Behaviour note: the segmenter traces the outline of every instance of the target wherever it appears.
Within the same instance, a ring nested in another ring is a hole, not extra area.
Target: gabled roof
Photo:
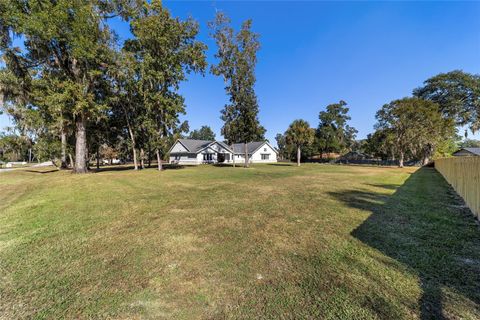
[[[278,153],[278,151],[266,141],[261,141],[257,142],[249,142],[247,146],[248,152],[248,154],[252,154],[254,153],[264,145],[266,144],[269,145],[274,152]],[[237,154],[242,154],[245,152],[244,147],[244,143],[238,143],[233,145],[234,150],[236,155]]]
[[[251,154],[253,153],[265,143],[266,142],[251,142],[247,144],[248,153]],[[237,143],[232,145],[235,153],[239,153],[242,154],[245,152],[244,148],[244,143]]]
[[[470,148],[466,147],[468,148],[462,148],[454,153],[455,154],[459,152],[464,150],[470,153],[472,153],[472,155],[480,156],[480,148]]]
[[[178,139],[177,141],[181,143],[189,152],[193,153],[197,153],[201,150],[205,148],[209,145],[215,142],[215,141],[202,140],[182,139]]]
[[[216,142],[224,148],[230,151],[232,151],[230,146],[229,146],[225,143],[221,141],[218,141]]]

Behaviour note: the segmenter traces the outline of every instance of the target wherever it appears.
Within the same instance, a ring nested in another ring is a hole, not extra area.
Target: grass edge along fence
[[[480,218],[480,157],[472,156],[466,157],[458,157],[444,158],[435,160],[435,168],[464,200],[467,205],[478,219]]]

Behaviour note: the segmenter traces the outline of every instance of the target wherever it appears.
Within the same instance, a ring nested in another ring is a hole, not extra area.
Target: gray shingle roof
[[[480,156],[480,148],[463,148],[460,150],[466,150],[476,155]]]
[[[251,154],[254,152],[266,142],[261,141],[263,142],[251,142],[247,144],[248,153]],[[238,143],[233,145],[234,151],[235,153],[239,153],[242,154],[245,152],[244,149],[244,143]]]
[[[210,144],[214,142],[215,141],[201,140],[183,139],[179,139],[179,141],[188,151],[192,153],[196,153]]]
[[[219,144],[224,148],[228,150],[232,150],[230,149],[232,148],[225,143],[221,141],[217,141],[218,145]]]

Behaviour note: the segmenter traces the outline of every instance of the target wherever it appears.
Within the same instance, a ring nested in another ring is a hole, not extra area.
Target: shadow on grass
[[[251,163],[250,162],[249,167],[245,167],[244,164],[244,162],[239,162],[235,164],[235,168],[240,168],[247,169],[252,167],[256,165]],[[216,164],[211,164],[212,166],[217,167],[227,167],[234,168],[233,165],[234,164],[224,163],[214,163]]]
[[[219,167],[233,167],[233,164],[225,163],[216,163],[211,165],[214,165],[212,166]],[[236,167],[239,167],[239,165],[240,164],[236,163]],[[243,163],[240,165],[243,166]]]
[[[24,170],[25,172],[41,174],[46,174],[55,172],[64,171],[70,171],[70,169],[63,169],[61,170],[57,169],[43,170],[37,170],[27,169],[29,170]]]
[[[395,184],[366,184],[366,185],[374,187],[381,188],[389,190],[396,190],[399,186]]]
[[[372,215],[350,234],[360,241],[407,266],[415,274],[419,276],[423,293],[419,303],[421,310],[421,319],[444,319],[452,316],[444,313],[442,302],[443,296],[442,288],[452,289],[472,301],[477,307],[480,303],[480,257],[478,253],[480,246],[480,231],[470,211],[461,209],[458,205],[461,201],[441,176],[433,168],[423,168],[416,171],[391,196],[360,190],[347,190],[339,192],[331,192],[330,195],[353,208],[371,211]],[[373,185],[390,190],[395,188],[391,185]]]
[[[266,165],[273,166],[296,166],[296,163],[270,163]]]
[[[94,173],[104,172],[119,171],[134,170],[134,165],[129,165],[107,166],[98,168],[90,168],[90,171]],[[162,167],[163,170],[170,170],[183,169],[184,167],[185,166],[174,164],[163,164]],[[157,164],[153,164],[149,167],[146,167],[143,169],[139,166],[139,171],[143,170],[148,169],[157,169]]]

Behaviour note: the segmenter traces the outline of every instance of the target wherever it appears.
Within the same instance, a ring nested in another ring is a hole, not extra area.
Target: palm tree
[[[301,147],[312,144],[314,139],[314,129],[312,129],[307,121],[299,119],[292,122],[289,127],[285,134],[287,143],[296,146],[297,150],[297,166],[300,166],[301,154]]]

